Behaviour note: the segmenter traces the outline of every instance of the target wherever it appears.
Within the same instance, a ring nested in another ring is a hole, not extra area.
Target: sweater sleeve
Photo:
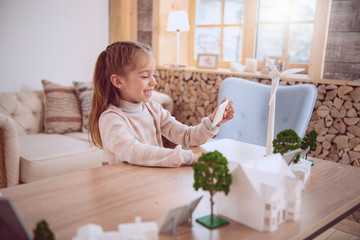
[[[193,161],[193,154],[191,150],[184,150],[181,146],[177,146],[175,149],[171,149],[144,143],[142,143],[133,136],[125,118],[117,113],[112,111],[106,111],[100,116],[99,125],[100,133],[104,149],[104,160],[109,161],[109,163],[120,162],[127,162],[134,165],[166,167],[177,167],[183,165],[191,165]]]
[[[212,122],[210,117],[204,117],[198,125],[194,126],[188,126],[179,122],[172,116],[171,116],[169,112],[161,107],[161,129],[162,135],[174,143],[179,144],[185,147],[189,147],[198,146],[205,143],[219,132],[219,126],[212,127]]]

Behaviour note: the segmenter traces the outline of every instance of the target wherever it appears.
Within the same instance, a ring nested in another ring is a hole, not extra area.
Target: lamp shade
[[[167,31],[189,31],[190,27],[189,28],[189,23],[188,16],[186,11],[172,11],[169,13],[167,27]]]

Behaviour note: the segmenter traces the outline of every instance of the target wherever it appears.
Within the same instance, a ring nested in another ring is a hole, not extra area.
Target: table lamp
[[[171,31],[176,32],[177,36],[177,63],[175,64],[171,64],[170,67],[184,67],[187,65],[179,64],[179,52],[180,54],[179,41],[180,31],[189,31],[190,27],[189,28],[189,23],[188,16],[186,11],[171,11],[169,14],[167,26],[167,31]]]

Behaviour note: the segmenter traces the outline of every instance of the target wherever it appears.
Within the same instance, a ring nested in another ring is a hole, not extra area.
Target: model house
[[[271,232],[277,230],[278,225],[288,220],[298,220],[300,217],[301,204],[302,180],[298,180],[279,153],[268,157],[254,159],[250,159],[240,162],[235,169],[231,172],[233,180],[229,193],[226,197],[223,193],[219,193],[216,200],[218,213],[244,224],[259,231],[267,231]]]
[[[124,223],[118,225],[118,231],[103,231],[103,227],[95,224],[87,224],[78,228],[76,236],[71,239],[75,240],[102,240],[121,239],[128,240],[132,239],[153,240],[158,240],[158,227],[157,223],[153,222],[141,222],[141,218],[139,216],[135,221],[135,223]]]

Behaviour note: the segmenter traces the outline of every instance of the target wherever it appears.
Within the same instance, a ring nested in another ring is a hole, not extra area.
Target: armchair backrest
[[[227,138],[262,146],[266,146],[267,127],[269,111],[269,104],[271,86],[235,77],[231,77],[224,80],[220,86],[218,102],[220,103],[224,97],[234,102],[233,106],[235,111],[234,119],[220,126],[220,130],[216,137],[217,139],[222,138]],[[279,86],[276,97],[275,118],[275,127],[274,131],[275,135],[279,132],[286,129],[293,129],[300,137],[304,136],[313,111],[314,106],[317,94],[317,90],[315,86],[311,84],[303,84],[291,86]]]
[[[18,135],[23,135],[39,133],[44,131],[44,95],[43,91],[37,90],[22,92],[9,92],[0,94],[0,113],[4,114],[14,120],[18,133]]]

